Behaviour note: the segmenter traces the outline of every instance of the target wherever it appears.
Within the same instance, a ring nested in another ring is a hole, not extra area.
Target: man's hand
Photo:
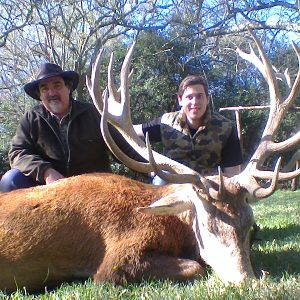
[[[48,168],[45,172],[44,177],[45,183],[48,184],[49,184],[57,180],[64,178],[64,176],[60,173],[54,169],[52,168]]]

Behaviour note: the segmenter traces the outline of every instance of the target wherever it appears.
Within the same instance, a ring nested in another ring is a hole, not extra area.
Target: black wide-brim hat
[[[74,71],[63,71],[61,67],[55,64],[51,63],[44,63],[46,64],[42,64],[38,70],[36,77],[36,80],[35,80],[24,85],[24,89],[27,94],[33,98],[37,100],[40,100],[38,91],[40,82],[51,77],[60,76],[65,79],[72,82],[71,92],[73,91],[77,88],[79,80],[79,74]]]

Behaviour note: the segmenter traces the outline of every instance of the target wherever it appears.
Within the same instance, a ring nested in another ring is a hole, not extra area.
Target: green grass
[[[287,299],[300,299],[300,192],[279,191],[269,198],[260,201],[252,205],[257,223],[261,229],[258,235],[262,240],[255,243],[252,248],[251,255],[255,272],[259,273],[262,268],[264,274],[260,280],[247,282],[241,287],[225,286],[213,273],[208,275],[206,279],[198,280],[185,284],[180,284],[168,281],[160,282],[154,281],[123,287],[115,287],[109,284],[96,285],[89,280],[82,284],[63,285],[56,290],[37,295],[27,295],[25,291],[19,291],[9,296],[0,293],[0,299],[73,299],[126,299],[164,299],[168,300],[205,299],[222,299],[226,300],[235,299]]]

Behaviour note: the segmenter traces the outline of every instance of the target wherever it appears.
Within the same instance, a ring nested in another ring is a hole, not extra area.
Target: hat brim
[[[38,91],[39,85],[41,81],[52,77],[59,76],[63,77],[65,79],[72,81],[72,87],[71,92],[75,90],[77,88],[79,81],[79,74],[74,71],[63,71],[63,72],[55,74],[49,74],[48,76],[44,76],[42,79],[36,80],[35,80],[24,85],[24,91],[31,97],[37,100],[41,101]]]

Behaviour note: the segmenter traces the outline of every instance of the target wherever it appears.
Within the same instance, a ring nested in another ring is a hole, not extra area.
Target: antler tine
[[[239,55],[242,58],[254,64],[266,80],[267,80],[266,75],[264,68],[264,67],[261,61],[257,56],[254,51],[252,46],[249,43],[250,53],[247,53],[242,50],[238,47],[237,47],[236,51]]]
[[[218,195],[218,197],[221,201],[222,198],[223,193],[224,195],[225,187],[224,178],[222,170],[220,166],[218,166],[219,186]]]
[[[218,166],[218,175],[219,189],[217,190],[215,189],[207,182],[205,186],[206,188],[207,193],[209,194],[211,198],[218,201],[222,201],[225,191],[225,187],[224,178],[222,170],[220,166]]]
[[[252,184],[247,188],[248,192],[256,198],[263,198],[267,197],[273,193],[275,191],[277,184],[279,176],[279,171],[281,163],[281,158],[280,156],[276,163],[276,165],[274,171],[272,175],[271,183],[269,187],[265,188],[266,187],[261,187],[256,181],[255,185],[252,181]]]
[[[300,175],[300,170],[298,167],[295,171],[290,171],[295,167],[296,163],[296,162],[300,160],[300,151],[296,151],[290,160],[285,166],[286,167],[282,168],[282,172],[279,172],[278,181],[290,180]],[[263,179],[265,180],[272,179],[273,175],[273,171],[266,171],[256,170],[253,172],[253,176],[257,178]]]
[[[120,94],[115,86],[114,82],[113,69],[114,53],[112,52],[111,54],[109,63],[108,68],[108,87],[109,95],[112,95],[114,100],[117,102],[120,102]]]
[[[287,172],[279,172],[278,177],[278,181],[283,181],[292,179],[300,175],[300,169],[298,169],[293,171]],[[256,170],[254,171],[253,172],[253,176],[260,179],[268,180],[273,178],[274,172],[270,171],[266,171]]]
[[[289,138],[284,141],[270,144],[268,151],[271,153],[275,153],[284,152],[289,150],[294,147],[300,143],[300,131],[298,131],[298,132]]]
[[[271,101],[271,102],[275,101],[279,102],[281,100],[275,96],[279,95],[279,91],[276,79],[272,69],[272,66],[264,51],[260,41],[258,39],[250,28],[248,30],[254,41],[258,49],[261,60],[258,58],[253,49],[251,45],[250,46],[250,53],[246,53],[239,48],[237,48],[237,51],[239,55],[243,58],[256,66],[265,79],[269,84],[270,97]],[[274,105],[272,106],[271,104],[271,110]]]
[[[100,71],[100,66],[105,50],[101,49],[98,54],[96,59],[92,66],[92,71],[91,76],[92,77],[86,76],[86,84],[88,88],[90,94],[92,98],[93,102],[99,113],[101,113],[103,109],[103,105],[101,97],[102,95],[99,84],[100,74],[99,69]]]
[[[270,99],[272,101],[278,102],[278,105],[280,100],[277,96],[279,95],[279,91],[278,86],[276,79],[274,75],[272,66],[269,60],[264,51],[261,43],[251,29],[248,30],[250,34],[254,40],[260,55],[263,64],[267,82],[269,83]],[[272,109],[272,104],[271,107]]]
[[[120,78],[121,80],[121,85],[118,91],[116,89],[114,84],[113,75],[113,64],[114,56],[112,52],[108,68],[108,88],[111,94],[109,95],[108,102],[108,109],[107,120],[117,128],[122,134],[128,138],[130,144],[133,148],[138,147],[138,149],[143,149],[144,154],[140,154],[147,160],[149,159],[145,157],[145,153],[147,153],[145,145],[141,139],[137,135],[133,127],[131,119],[130,104],[129,90],[128,85],[131,80],[132,72],[129,73],[130,66],[132,54],[134,49],[135,43],[133,43],[125,57],[124,61],[122,65]]]
[[[121,87],[118,88],[118,90],[115,86],[114,82],[113,69],[114,54],[112,51],[108,68],[108,84],[109,94],[112,95],[113,95],[114,100],[119,103],[121,102]],[[131,70],[128,76],[128,85],[130,84],[133,76],[133,70]]]
[[[108,75],[108,83],[107,88],[109,92],[107,107],[108,112],[107,113],[107,118],[108,122],[109,122],[118,128],[121,126],[122,122],[126,122],[126,126],[130,127],[130,122],[127,122],[128,118],[130,118],[130,116],[126,115],[124,115],[124,103],[121,103],[120,94],[120,92],[116,89],[114,81],[113,71],[114,53],[111,53],[110,59],[107,71]],[[133,131],[133,128],[131,128],[131,131]]]
[[[274,71],[275,71],[275,75],[276,79],[277,79],[283,82],[286,88],[286,95],[288,95],[291,89],[291,80],[290,76],[288,72],[288,69],[285,69],[284,73],[279,72],[279,70],[274,66],[272,66]]]
[[[288,70],[288,68],[286,68],[284,72],[284,75],[286,79],[287,86],[291,89],[292,85],[290,76]]]
[[[298,60],[298,71],[297,76],[292,87],[289,95],[285,101],[284,100],[284,105],[290,107],[293,102],[294,102],[295,98],[300,86],[300,50],[298,46],[293,42],[292,43],[293,48],[296,53]]]
[[[103,110],[100,127],[101,127],[101,131],[104,139],[107,145],[113,154],[128,167],[139,172],[146,173],[152,172],[150,164],[148,163],[139,162],[131,158],[124,153],[117,145],[112,137],[108,128],[108,115],[109,117],[108,108],[108,98],[107,91],[104,92],[103,106]]]
[[[121,102],[124,106],[123,105],[123,110],[125,114],[127,117],[127,121],[131,123],[130,105],[129,88],[129,84],[130,80],[129,78],[130,72],[129,70],[133,52],[136,42],[137,41],[134,41],[127,54],[124,60],[122,65],[120,77],[121,81],[120,88],[121,98]]]

